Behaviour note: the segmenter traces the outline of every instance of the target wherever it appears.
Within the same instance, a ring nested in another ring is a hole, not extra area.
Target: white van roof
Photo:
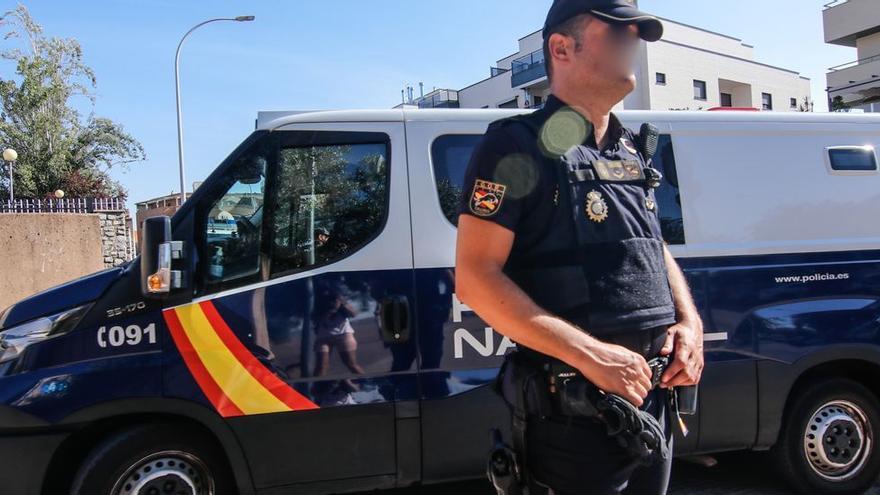
[[[454,121],[482,121],[489,122],[502,118],[532,111],[527,109],[363,109],[359,110],[269,111],[259,111],[256,123],[256,130],[274,130],[289,124],[306,123],[356,122]],[[623,121],[648,122],[652,121],[675,122],[758,122],[823,123],[833,122],[842,123],[864,123],[877,124],[880,120],[880,113],[841,113],[737,111],[659,111],[621,110],[614,113]]]

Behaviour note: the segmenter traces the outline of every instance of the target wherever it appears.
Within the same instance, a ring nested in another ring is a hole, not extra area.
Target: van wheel
[[[779,440],[771,451],[772,456],[793,487],[803,494],[861,494],[871,487],[880,472],[880,456],[877,452],[877,445],[880,440],[880,403],[872,392],[857,382],[845,379],[833,379],[817,383],[804,390],[796,397],[784,421]]]
[[[110,437],[92,450],[77,473],[71,489],[71,495],[231,495],[237,492],[225,460],[216,444],[212,439],[175,424],[150,424],[130,428]]]

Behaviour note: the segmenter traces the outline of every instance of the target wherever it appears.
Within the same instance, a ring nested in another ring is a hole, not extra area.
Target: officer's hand
[[[660,355],[673,355],[673,359],[661,378],[661,388],[696,385],[700,380],[704,366],[703,343],[703,333],[700,325],[696,323],[683,321],[669,327],[666,341]]]
[[[583,375],[603,391],[621,396],[639,408],[642,405],[651,387],[651,370],[643,356],[619,345],[604,343],[600,343],[591,349],[592,360],[580,370]]]

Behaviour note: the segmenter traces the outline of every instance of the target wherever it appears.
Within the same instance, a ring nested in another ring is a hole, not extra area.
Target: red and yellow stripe
[[[209,400],[223,417],[318,409],[316,405],[279,378],[249,352],[222,318],[211,301],[198,303],[169,309],[162,312],[174,341],[192,375]]]

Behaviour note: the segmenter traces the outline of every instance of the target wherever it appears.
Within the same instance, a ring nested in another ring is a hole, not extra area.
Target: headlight
[[[16,359],[30,345],[67,332],[74,328],[90,304],[60,312],[50,316],[38,318],[0,332],[0,364]]]

